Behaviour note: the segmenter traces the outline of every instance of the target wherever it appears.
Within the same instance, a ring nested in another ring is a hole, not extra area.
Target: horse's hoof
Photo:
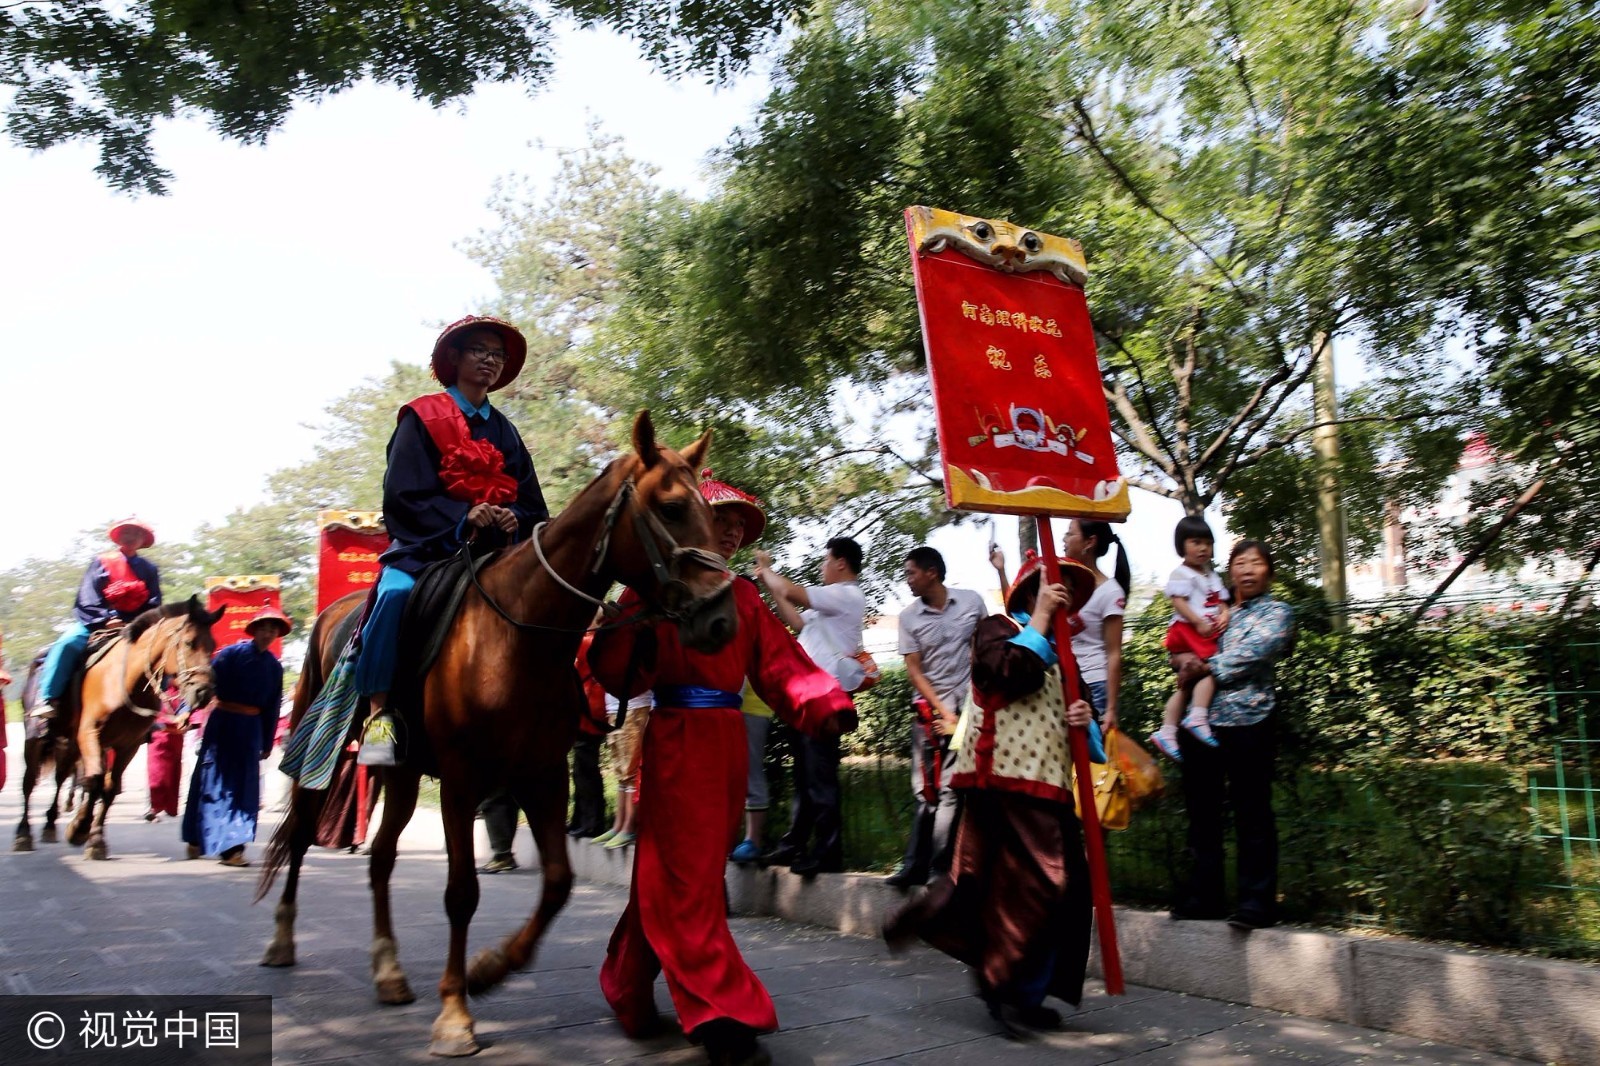
[[[31,836],[18,836],[14,838],[12,852],[32,852],[34,849],[34,843]]]
[[[67,837],[67,843],[71,846],[75,847],[84,845],[88,841],[89,833],[87,824],[80,828],[75,822],[73,825],[69,826]]]
[[[292,943],[286,945],[271,943],[267,949],[260,963],[261,966],[270,967],[287,967],[296,965],[295,948]]]
[[[433,1028],[432,1039],[428,1049],[431,1055],[442,1057],[464,1057],[476,1054],[480,1049],[470,1024],[462,1026],[436,1023]]]
[[[404,1005],[414,1002],[416,998],[404,975],[374,981],[378,1002],[387,1005]],[[471,1051],[457,1054],[471,1054]]]
[[[509,971],[509,960],[500,948],[484,948],[468,964],[466,975],[467,991],[469,995],[481,995],[497,987],[505,978]]]
[[[49,826],[42,829],[40,833],[40,841],[43,843],[58,843],[58,830],[53,826]]]
[[[102,843],[88,845],[84,851],[84,857],[86,860],[103,861],[108,859],[108,852],[107,847]]]

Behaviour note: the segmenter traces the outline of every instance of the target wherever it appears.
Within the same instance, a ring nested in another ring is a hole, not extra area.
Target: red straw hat
[[[1006,595],[1006,610],[1015,614],[1023,609],[1021,605],[1029,594],[1037,595],[1039,575],[1043,568],[1044,562],[1037,551],[1029,549],[1025,554],[1023,563]],[[1085,604],[1095,588],[1094,571],[1084,564],[1072,559],[1064,557],[1059,560],[1061,580],[1068,585],[1072,600],[1071,608],[1075,612]]]
[[[700,491],[712,508],[725,507],[737,509],[745,515],[745,524],[741,549],[757,540],[763,531],[766,521],[766,516],[757,498],[726,483],[715,479],[710,469],[705,469],[701,472]]]
[[[469,315],[447,326],[437,339],[431,356],[433,376],[446,387],[455,384],[458,370],[446,354],[460,333],[474,329],[491,329],[499,334],[505,347],[506,361],[490,391],[498,390],[512,382],[520,372],[525,362],[527,350],[527,341],[516,327],[495,317]]]
[[[155,536],[152,528],[147,524],[134,517],[128,517],[112,526],[107,535],[114,543],[118,541],[119,534],[125,530],[131,529],[139,531],[143,536],[143,542],[134,550],[141,550],[155,545]]]
[[[277,622],[281,624],[286,635],[293,627],[292,620],[275,607],[269,605],[264,607],[245,625],[245,631],[248,635],[258,624],[269,621]]]

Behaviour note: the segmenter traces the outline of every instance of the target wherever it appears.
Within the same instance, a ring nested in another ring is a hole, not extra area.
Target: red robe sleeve
[[[821,737],[847,732],[857,725],[853,703],[831,674],[817,666],[760,597],[752,581],[737,577],[735,588],[742,638],[748,635],[749,659],[747,672],[752,688],[784,722],[808,736]]]
[[[640,649],[639,661],[634,664],[632,690],[626,694],[620,691],[625,681],[630,659],[642,637],[650,646],[656,644],[653,627],[642,625],[622,625],[595,633],[588,652],[588,663],[594,679],[610,694],[625,702],[654,686],[658,655],[654,646]],[[630,589],[626,589],[618,601],[625,615],[643,607],[641,598]]]

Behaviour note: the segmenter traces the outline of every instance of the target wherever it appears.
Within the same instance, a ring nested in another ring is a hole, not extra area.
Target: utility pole
[[[1328,334],[1319,332],[1313,336],[1314,357],[1317,361],[1313,378],[1314,420],[1313,445],[1317,468],[1316,518],[1318,531],[1321,581],[1325,600],[1331,604],[1343,605],[1347,599],[1345,515],[1338,479],[1339,453],[1338,413],[1332,343]],[[1342,608],[1331,618],[1334,628],[1341,631],[1348,621]]]

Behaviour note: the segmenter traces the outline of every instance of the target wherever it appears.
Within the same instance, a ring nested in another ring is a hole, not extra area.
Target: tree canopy
[[[671,74],[702,72],[720,78],[740,70],[786,20],[804,10],[801,0],[718,0],[712,3],[626,3],[615,0],[424,0],[420,3],[362,0],[334,5],[298,0],[226,3],[191,0],[24,0],[0,5],[0,84],[14,90],[6,112],[6,130],[17,144],[38,150],[79,139],[94,141],[101,151],[97,173],[119,190],[162,193],[172,175],[157,162],[151,140],[156,121],[191,112],[206,117],[224,138],[258,144],[279,127],[295,104],[316,101],[365,79],[400,87],[436,107],[467,95],[480,83],[515,82],[537,90],[551,73],[557,20],[611,28],[634,38],[647,56]]]

